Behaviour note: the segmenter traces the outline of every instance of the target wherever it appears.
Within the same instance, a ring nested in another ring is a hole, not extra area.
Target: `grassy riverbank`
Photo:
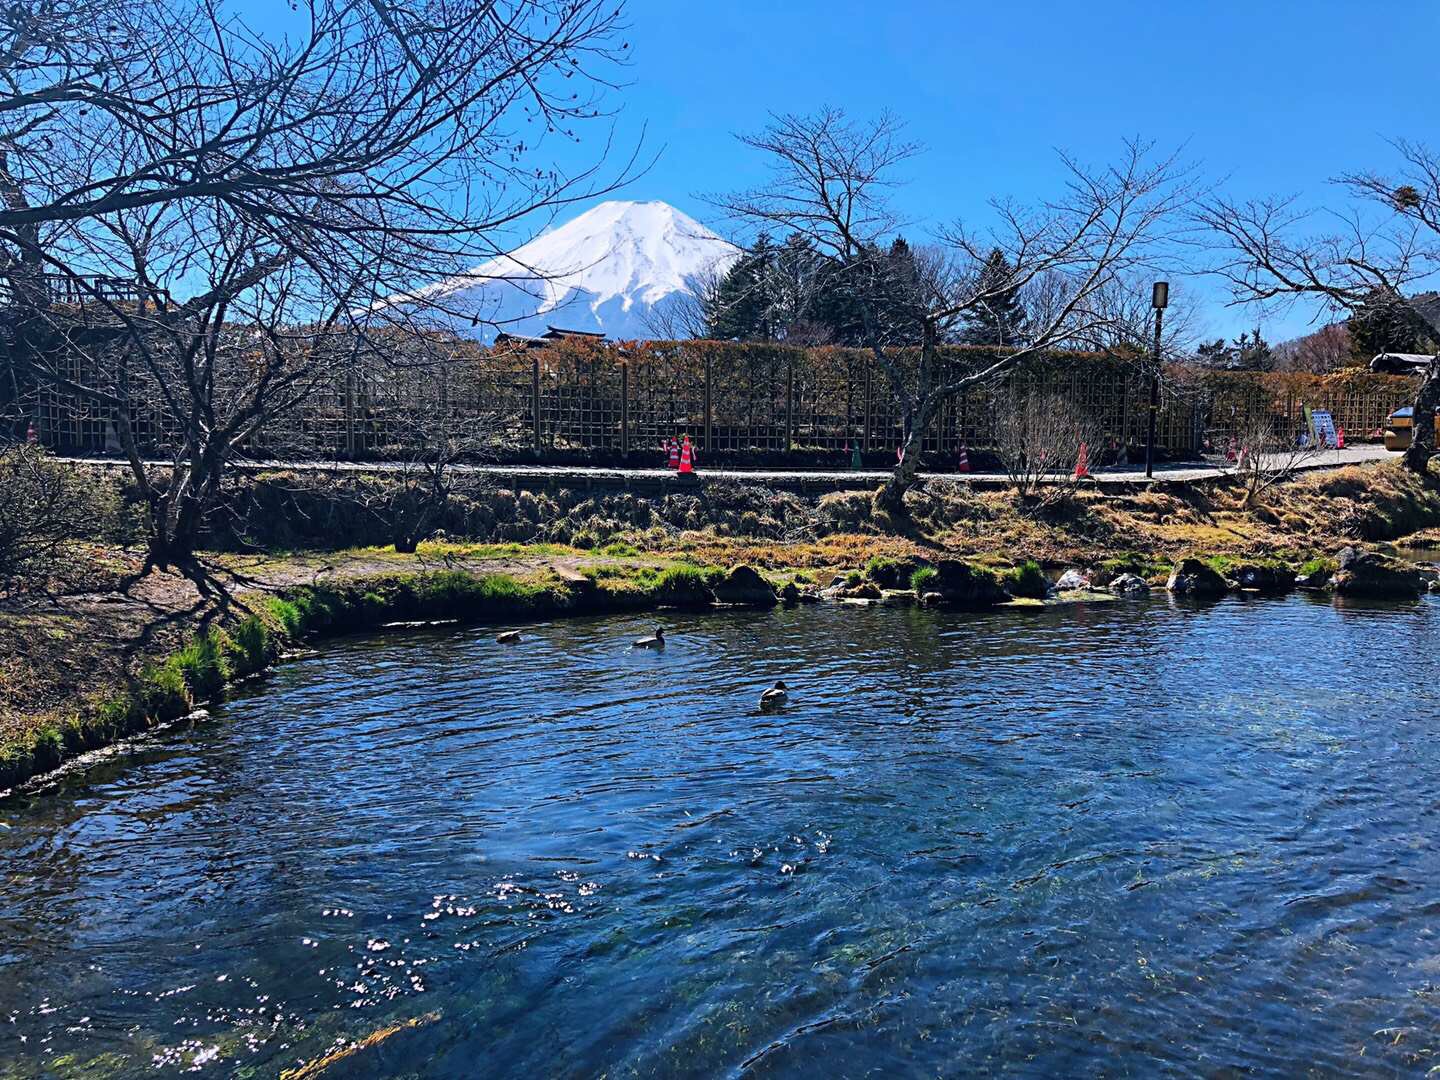
[[[263,669],[303,641],[329,634],[422,620],[516,623],[557,614],[706,606],[730,567],[755,566],[774,590],[813,595],[839,577],[856,597],[897,589],[933,587],[931,564],[964,560],[963,578],[984,597],[1042,595],[1045,572],[1081,567],[1104,579],[1131,572],[1160,585],[1180,559],[1197,555],[1223,577],[1253,565],[1304,574],[1330,567],[1337,550],[1351,543],[1378,547],[1440,529],[1440,486],[1389,465],[1316,473],[1277,487],[1252,506],[1237,487],[1180,488],[1111,495],[1082,491],[1049,507],[1022,506],[1012,496],[937,485],[911,493],[909,521],[897,522],[877,512],[866,494],[841,492],[814,500],[728,485],[679,504],[646,504],[632,495],[574,497],[564,492],[520,501],[501,493],[487,496],[513,516],[474,540],[444,539],[405,556],[383,548],[209,554],[205,560],[223,592],[202,593],[186,578],[161,572],[134,579],[137,551],[91,541],[74,545],[68,566],[85,568],[67,587],[12,593],[0,607],[0,789],[55,766],[82,751],[184,715],[234,681]],[[528,533],[527,541],[495,541],[495,533]]]

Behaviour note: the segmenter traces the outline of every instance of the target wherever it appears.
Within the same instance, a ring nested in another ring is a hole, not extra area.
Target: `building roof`
[[[1427,367],[1434,359],[1434,354],[1391,353],[1387,352],[1378,354],[1372,358],[1369,367],[1372,372],[1386,374],[1415,374],[1420,368]]]
[[[540,336],[544,339],[555,340],[567,337],[583,337],[604,340],[607,336],[602,332],[595,332],[557,327],[547,324],[546,332]]]

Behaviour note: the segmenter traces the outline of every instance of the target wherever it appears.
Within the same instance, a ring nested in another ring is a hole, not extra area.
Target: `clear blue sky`
[[[617,95],[619,140],[635,139],[643,125],[660,161],[620,197],[665,200],[706,221],[701,193],[742,187],[760,176],[760,162],[736,143],[732,133],[761,127],[769,110],[805,111],[827,102],[864,117],[887,107],[905,118],[928,152],[910,164],[908,182],[896,195],[917,239],[960,212],[979,213],[989,195],[1042,196],[1058,182],[1054,150],[1061,146],[1088,161],[1103,162],[1128,135],[1188,146],[1188,156],[1234,194],[1293,193],[1335,201],[1324,180],[1340,172],[1391,163],[1387,137],[1440,141],[1440,112],[1430,54],[1440,35],[1440,2],[1433,0],[1278,2],[1078,2],[974,3],[781,0],[683,4],[668,0],[628,0],[631,84]],[[1214,285],[1193,284],[1211,297],[1203,324],[1215,335],[1253,325],[1254,315],[1222,309]],[[1305,312],[1264,320],[1265,335],[1274,342],[1305,330]],[[565,153],[594,152],[588,143]]]

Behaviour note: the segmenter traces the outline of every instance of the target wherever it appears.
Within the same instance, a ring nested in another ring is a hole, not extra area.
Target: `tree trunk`
[[[1424,475],[1427,471],[1430,458],[1435,451],[1434,419],[1437,406],[1440,406],[1440,355],[1436,355],[1427,369],[1415,401],[1412,414],[1412,437],[1410,446],[1405,453],[1403,463],[1407,468]]]
[[[194,563],[194,554],[207,511],[219,486],[222,467],[213,450],[208,449],[190,456],[187,462],[172,469],[167,489],[152,500],[150,508],[150,535],[147,547],[147,565],[161,568],[174,567],[188,574]]]
[[[889,479],[881,490],[878,499],[880,507],[893,514],[904,514],[904,495],[913,485],[921,463],[921,450],[925,433],[928,427],[928,414],[922,407],[908,424],[906,434],[900,449],[900,457]]]

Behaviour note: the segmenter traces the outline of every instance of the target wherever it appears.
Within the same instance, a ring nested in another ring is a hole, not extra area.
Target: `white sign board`
[[[1312,425],[1315,435],[1315,441],[1317,448],[1333,448],[1337,446],[1337,436],[1336,429],[1332,415],[1326,410],[1311,410]]]

